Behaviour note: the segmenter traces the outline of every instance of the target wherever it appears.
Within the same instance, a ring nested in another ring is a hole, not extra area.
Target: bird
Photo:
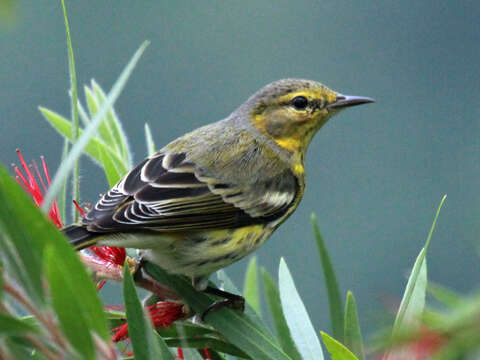
[[[144,159],[103,195],[78,224],[69,225],[63,231],[75,248],[80,250],[96,244],[139,249],[142,258],[159,266],[169,273],[188,276],[197,290],[237,300],[241,297],[208,287],[208,279],[211,274],[245,257],[266,241],[272,234],[297,208],[304,194],[305,186],[305,157],[308,145],[319,129],[333,116],[348,107],[374,102],[373,98],[343,95],[316,81],[300,79],[283,79],[271,83],[258,90],[226,118],[199,128],[174,140],[154,154]]]

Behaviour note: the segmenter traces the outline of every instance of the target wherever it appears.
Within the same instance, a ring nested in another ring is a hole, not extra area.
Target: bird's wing
[[[193,162],[189,161],[183,153],[170,153],[160,152],[145,160],[132,170],[116,185],[101,198],[83,220],[89,231],[97,232],[140,231],[144,229],[166,232],[186,231],[199,229],[236,227],[275,220],[283,216],[287,211],[297,192],[297,182],[291,171],[274,179],[253,185],[227,184],[206,173]]]

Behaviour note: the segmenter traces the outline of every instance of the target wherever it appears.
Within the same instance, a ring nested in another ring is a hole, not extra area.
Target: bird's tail
[[[62,231],[70,241],[73,247],[77,250],[81,250],[96,244],[97,238],[100,234],[89,232],[85,227],[77,225],[70,225],[63,228]]]

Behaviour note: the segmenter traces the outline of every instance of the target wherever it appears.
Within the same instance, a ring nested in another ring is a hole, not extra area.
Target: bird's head
[[[250,119],[255,127],[268,136],[281,147],[303,158],[307,147],[315,133],[327,122],[329,118],[347,107],[373,102],[371,98],[355,96],[348,96],[338,93],[315,81],[296,79],[284,79],[272,83],[259,90],[246,103]]]

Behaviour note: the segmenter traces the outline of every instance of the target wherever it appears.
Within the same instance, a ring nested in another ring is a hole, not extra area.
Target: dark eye
[[[301,110],[306,108],[308,104],[308,99],[303,96],[298,96],[294,98],[293,98],[291,102],[292,105],[297,109]]]

